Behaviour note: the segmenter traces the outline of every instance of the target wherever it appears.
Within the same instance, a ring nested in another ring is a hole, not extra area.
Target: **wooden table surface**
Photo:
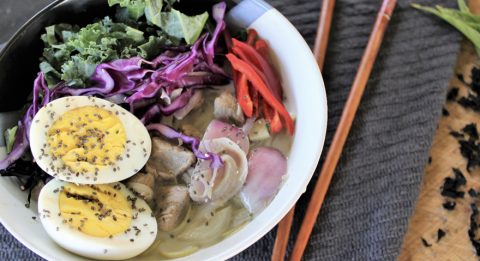
[[[478,204],[479,197],[469,195],[468,191],[472,188],[476,191],[480,191],[480,168],[476,167],[467,172],[467,160],[461,155],[459,142],[450,132],[455,131],[461,131],[467,124],[475,123],[480,130],[480,113],[470,109],[466,109],[457,102],[460,98],[468,95],[471,90],[469,86],[460,80],[458,74],[462,76],[468,84],[471,80],[471,70],[473,66],[480,67],[480,61],[473,47],[469,42],[465,41],[462,45],[455,69],[455,74],[451,80],[449,88],[459,88],[458,97],[454,100],[446,101],[444,108],[445,115],[440,119],[437,130],[430,153],[431,161],[426,167],[420,194],[406,234],[404,238],[399,260],[479,260],[468,234],[470,228],[472,212],[471,204]],[[452,199],[441,195],[442,188],[447,177],[454,177],[453,167],[459,169],[467,180],[466,185],[459,186],[458,190],[466,193],[463,198]],[[470,5],[471,10],[476,13],[480,13],[480,0],[471,0]],[[442,205],[447,201],[456,203],[454,210],[447,210]],[[444,236],[439,239],[439,230],[444,231]]]

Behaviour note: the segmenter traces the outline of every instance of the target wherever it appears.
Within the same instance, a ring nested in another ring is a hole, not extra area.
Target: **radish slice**
[[[257,214],[266,207],[270,202],[279,189],[287,169],[287,161],[284,155],[279,151],[277,149],[264,147],[254,149],[250,154],[248,161],[248,176],[244,186],[240,194],[240,197],[246,209],[251,213]]]
[[[247,154],[249,150],[249,142],[248,137],[243,130],[239,128],[234,125],[228,124],[218,120],[212,120],[208,126],[206,130],[204,135],[203,140],[210,140],[223,137],[227,138],[231,140],[235,143]]]

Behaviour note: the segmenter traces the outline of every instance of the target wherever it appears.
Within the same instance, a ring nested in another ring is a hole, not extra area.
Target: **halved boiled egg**
[[[42,188],[38,202],[38,209],[41,222],[50,237],[65,249],[82,256],[95,259],[118,260],[131,258],[143,252],[154,242],[157,232],[157,222],[151,210],[145,201],[137,197],[121,183],[90,185],[78,185],[54,179]]]
[[[135,174],[146,164],[151,152],[151,142],[149,134],[144,125],[133,115],[122,107],[105,100],[93,97],[81,96],[71,96],[52,101],[40,110],[33,119],[29,135],[31,151],[38,165],[47,173],[62,180],[82,184],[99,184],[110,183],[126,179]]]

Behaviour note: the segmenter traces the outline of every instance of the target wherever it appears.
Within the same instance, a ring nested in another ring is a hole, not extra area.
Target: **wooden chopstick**
[[[314,47],[314,54],[319,67],[322,72],[323,68],[329,39],[329,35],[332,21],[335,2],[335,0],[323,0],[320,15],[316,36]]]
[[[330,29],[334,10],[335,0],[323,0],[322,3],[314,47],[314,54],[319,67],[321,71],[323,70],[324,62],[327,49]],[[281,221],[278,225],[275,242],[271,259],[273,261],[284,261],[287,247],[294,215],[295,205]]]
[[[353,121],[375,61],[387,27],[396,4],[396,0],[384,0],[379,12],[367,46],[354,81],[331,145],[321,170],[319,178],[317,181],[297,238],[294,247],[291,257],[293,261],[301,260],[321,207],[325,198],[330,183],[341,154]]]

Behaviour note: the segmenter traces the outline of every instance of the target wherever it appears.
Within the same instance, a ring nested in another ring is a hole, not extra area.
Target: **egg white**
[[[38,210],[41,222],[45,230],[54,241],[62,247],[74,253],[85,257],[104,260],[121,260],[134,257],[145,251],[149,246],[153,244],[157,234],[157,222],[151,210],[145,201],[137,197],[136,204],[136,209],[132,209],[132,215],[137,217],[132,220],[129,232],[117,234],[111,238],[101,238],[88,235],[81,232],[63,223],[63,218],[57,214],[60,213],[59,204],[59,194],[58,190],[69,183],[54,179],[46,184],[41,191],[38,202]],[[136,197],[134,194],[121,183],[115,183],[110,185],[120,184],[120,188],[119,193],[125,196]],[[134,225],[142,231],[136,235],[137,231],[133,229]],[[137,211],[142,208],[146,211]],[[134,239],[133,243],[130,239]]]
[[[79,184],[101,184],[117,182],[128,178],[132,176],[142,169],[150,156],[151,150],[151,140],[148,132],[144,124],[128,111],[121,107],[106,100],[98,98],[85,96],[71,96],[54,100],[38,111],[33,120],[29,134],[31,152],[36,162],[42,170],[55,177],[62,180]],[[126,138],[129,142],[125,144],[126,148],[121,155],[122,160],[115,162],[115,166],[106,166],[99,168],[98,175],[94,176],[93,172],[77,176],[65,169],[60,169],[63,163],[61,159],[53,160],[48,149],[43,147],[47,142],[48,137],[47,134],[49,127],[53,125],[58,118],[68,111],[85,106],[98,106],[102,109],[119,113],[115,116],[121,121],[125,130]],[[55,168],[55,170],[50,169],[52,164]],[[113,169],[119,167],[120,171]],[[42,153],[48,154],[41,157]]]

